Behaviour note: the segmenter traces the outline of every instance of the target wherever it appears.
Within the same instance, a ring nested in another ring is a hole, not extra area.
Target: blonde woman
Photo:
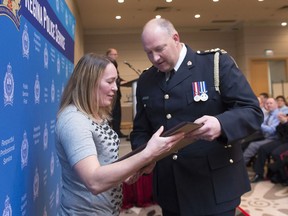
[[[162,125],[159,129],[148,142],[146,148],[137,154],[119,162],[115,162],[118,158],[119,140],[118,136],[109,126],[108,121],[117,89],[116,81],[117,77],[117,71],[115,67],[108,59],[91,53],[83,56],[76,66],[64,90],[57,119],[56,130],[56,146],[59,159],[62,169],[62,195],[58,215],[97,215],[114,216],[119,215],[120,211],[122,195],[121,184],[125,180],[130,183],[135,181],[140,174],[146,172],[140,169],[154,162],[154,159],[161,154],[166,152],[185,136],[181,133],[170,137],[159,137],[163,130]]]

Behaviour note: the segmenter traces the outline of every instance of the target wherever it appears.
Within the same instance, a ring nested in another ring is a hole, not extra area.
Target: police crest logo
[[[35,82],[34,87],[34,94],[35,104],[39,104],[40,102],[40,85],[39,76],[37,73]]]
[[[10,199],[7,195],[5,201],[5,206],[3,210],[3,214],[1,215],[6,216],[12,216],[12,209],[10,201]]]
[[[18,14],[21,7],[21,0],[3,0],[2,3],[1,5],[0,3],[0,16],[6,16],[10,18],[15,25],[18,30],[19,30],[20,26],[20,16]]]
[[[47,43],[45,43],[44,54],[44,68],[48,69],[49,57],[48,52]]]
[[[22,144],[21,147],[21,166],[22,170],[25,166],[27,166],[28,159],[29,147],[28,142],[27,135],[26,131],[24,131]]]
[[[9,63],[7,66],[7,70],[4,79],[4,106],[11,105],[11,106],[13,105],[14,95],[14,80],[12,72],[12,67]]]
[[[26,23],[24,26],[24,29],[22,35],[22,49],[23,57],[29,59],[29,55],[30,43],[28,31],[28,27]]]

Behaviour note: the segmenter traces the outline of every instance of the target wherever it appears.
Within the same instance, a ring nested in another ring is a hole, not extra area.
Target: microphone
[[[141,71],[139,69],[137,70],[129,63],[126,61],[124,61],[124,64],[128,65],[129,67],[137,73],[137,75],[141,75]]]
[[[124,61],[124,64],[129,65],[127,66],[131,67],[131,64],[126,61]]]

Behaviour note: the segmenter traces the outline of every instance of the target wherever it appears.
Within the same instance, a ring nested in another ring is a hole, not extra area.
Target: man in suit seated
[[[285,173],[284,166],[282,160],[280,156],[283,152],[288,151],[288,115],[281,112],[278,114],[278,118],[280,122],[278,126],[277,125],[276,130],[278,137],[278,139],[273,142],[268,143],[260,147],[257,153],[257,159],[256,159],[254,167],[255,175],[250,182],[255,183],[264,180],[264,169],[266,161],[272,157],[273,161],[273,163],[269,165],[271,172],[276,173],[277,171],[277,179],[276,181],[276,176],[270,176],[272,182],[274,181],[275,183],[280,181],[284,182],[287,181],[287,174]]]
[[[278,110],[276,100],[273,98],[268,98],[266,102],[266,106],[268,111],[268,114],[264,116],[264,120],[262,124],[261,125],[261,130],[263,134],[264,138],[264,139],[256,141],[252,141],[244,151],[244,161],[247,166],[248,163],[251,159],[253,157],[257,154],[258,149],[265,144],[272,142],[277,139],[276,128],[279,123],[279,120],[277,116],[279,111]]]

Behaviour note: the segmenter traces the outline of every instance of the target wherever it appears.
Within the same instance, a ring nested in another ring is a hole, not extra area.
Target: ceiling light
[[[160,19],[161,17],[161,15],[156,15],[155,18]]]
[[[265,0],[258,0],[259,2],[263,2]]]
[[[287,22],[283,22],[282,21],[281,26],[287,26]]]
[[[118,20],[120,20],[122,17],[119,15],[118,14],[115,18]]]
[[[167,3],[169,3],[173,1],[174,0],[166,0]]]
[[[124,0],[118,0],[118,3],[124,3]]]
[[[219,2],[219,0],[213,0],[213,2]]]
[[[274,55],[274,51],[271,49],[265,49],[264,52],[265,56],[273,56]]]
[[[200,18],[200,14],[197,14],[194,16],[196,19]]]

